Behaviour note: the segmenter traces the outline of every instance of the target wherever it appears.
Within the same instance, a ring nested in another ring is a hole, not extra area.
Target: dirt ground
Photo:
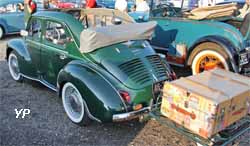
[[[79,127],[71,122],[65,115],[60,98],[57,97],[56,93],[48,89],[42,85],[34,81],[25,80],[23,83],[18,83],[12,80],[8,71],[7,65],[4,59],[5,55],[5,45],[7,40],[18,36],[12,36],[7,38],[9,39],[0,40],[0,146],[32,146],[45,145],[62,146],[67,145],[71,146],[80,145],[121,146],[125,145],[138,146],[192,146],[196,145],[171,129],[163,126],[153,120],[147,122],[141,123],[137,121],[133,121],[122,123],[117,123],[101,124],[94,122],[86,127]],[[16,119],[15,109],[22,109],[30,109],[31,114],[23,119]],[[240,146],[250,146],[250,132],[247,132],[240,140]],[[182,70],[175,68],[179,74],[183,74]]]

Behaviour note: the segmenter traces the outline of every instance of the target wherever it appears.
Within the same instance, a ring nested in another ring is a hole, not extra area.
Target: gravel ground
[[[195,146],[193,142],[188,140],[171,129],[163,126],[153,120],[143,123],[137,121],[133,121],[121,123],[100,124],[95,122],[86,127],[79,127],[71,122],[65,115],[60,98],[57,97],[56,93],[48,89],[37,82],[26,80],[22,83],[18,83],[12,80],[8,71],[7,65],[4,59],[5,55],[5,44],[8,39],[18,37],[16,36],[12,36],[0,41],[0,146],[19,146],[56,145],[60,146],[67,145],[73,146],[78,145],[97,145],[118,146],[122,145],[141,146],[141,145],[148,146]],[[23,119],[16,119],[15,109],[23,109],[31,109],[31,114]],[[248,132],[239,140],[241,144],[235,144],[242,146],[250,146],[250,132]],[[177,68],[173,68],[176,69],[178,74],[186,73]]]

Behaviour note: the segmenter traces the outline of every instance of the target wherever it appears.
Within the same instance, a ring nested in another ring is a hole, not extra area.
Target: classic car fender
[[[2,27],[4,31],[4,33],[8,33],[7,25],[5,21],[2,19],[0,19],[0,27]]]
[[[208,36],[201,38],[191,45],[191,46],[188,50],[188,58],[186,64],[186,65],[190,66],[192,62],[194,55],[192,58],[191,56],[192,52],[195,48],[197,46],[205,42],[212,42],[217,44],[221,46],[229,57],[230,58],[230,62],[234,71],[237,72],[239,72],[239,69],[237,63],[238,54],[237,51],[238,49],[228,40],[227,39],[220,36]]]
[[[111,122],[113,114],[117,114],[126,112],[125,105],[118,92],[116,88],[98,71],[97,67],[88,64],[83,62],[84,61],[79,61],[75,60],[66,65],[60,72],[58,76],[58,81],[57,83],[59,94],[60,95],[63,86],[66,82],[70,82],[74,84],[78,89],[82,95],[86,105],[89,112],[89,117],[100,122]]]
[[[33,77],[33,73],[35,72],[35,68],[33,67],[31,57],[28,50],[26,45],[24,41],[25,40],[19,39],[13,39],[9,41],[8,41],[7,45],[6,56],[6,60],[8,60],[8,55],[9,57],[10,52],[14,50],[17,54],[19,66],[21,68],[19,68],[21,73],[26,75],[29,76]]]
[[[8,40],[6,54],[6,59],[8,59],[8,56],[11,51],[14,50],[19,54],[17,55],[20,55],[24,60],[29,61],[31,60],[31,58],[26,46],[24,40],[20,39],[13,39],[9,41]]]

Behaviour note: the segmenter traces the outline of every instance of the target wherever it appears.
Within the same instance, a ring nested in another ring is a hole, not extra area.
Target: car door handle
[[[164,26],[166,26],[170,25],[170,22],[166,22],[165,21]]]
[[[67,58],[67,55],[64,53],[60,53],[59,56],[60,59],[63,60]]]

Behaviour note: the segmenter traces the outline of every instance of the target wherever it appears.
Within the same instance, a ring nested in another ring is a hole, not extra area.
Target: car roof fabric
[[[125,25],[117,25],[101,27],[91,28],[86,29],[81,32],[80,41],[80,51],[83,53],[88,53],[96,50],[97,49],[107,46],[119,43],[132,40],[143,40],[150,39],[153,34],[154,30],[155,26],[156,28],[157,23],[153,21],[145,23],[123,24]]]

